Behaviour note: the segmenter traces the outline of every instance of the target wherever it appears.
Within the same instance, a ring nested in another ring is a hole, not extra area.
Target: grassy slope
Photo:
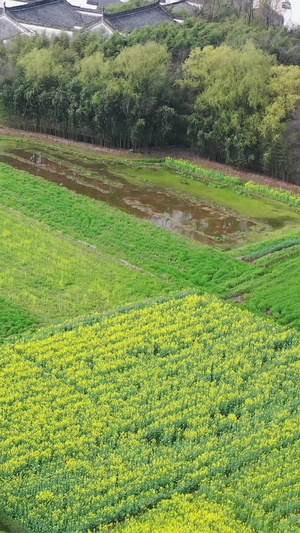
[[[232,521],[232,532],[237,531],[239,520],[245,524],[244,530],[282,533],[298,531],[300,506],[299,463],[300,382],[299,351],[300,339],[296,331],[288,331],[210,296],[191,295],[186,297],[175,297],[105,316],[92,326],[79,325],[70,331],[53,331],[51,337],[40,332],[36,338],[3,347],[1,353],[0,400],[3,413],[0,448],[3,509],[7,514],[23,522],[32,533],[73,533],[94,528],[143,512],[178,493],[197,492],[202,498],[205,494],[211,513],[219,513],[219,521]],[[183,513],[204,514],[182,499]],[[132,533],[140,533],[141,527],[133,524]]]
[[[235,250],[231,255],[236,256],[241,256],[253,260],[252,267],[251,276],[246,275],[243,281],[241,278],[231,290],[231,294],[242,294],[245,299],[242,305],[252,311],[266,313],[272,316],[282,324],[300,329],[300,234],[292,233],[283,238],[272,240],[266,243],[262,243],[239,250]]]
[[[0,293],[11,300],[9,306],[3,301],[1,307],[1,318],[0,335],[18,332],[35,321],[22,309],[26,309],[42,323],[58,322],[84,315],[94,313],[151,296],[160,294],[168,290],[168,285],[165,281],[144,272],[135,271],[131,267],[122,265],[113,258],[97,250],[71,239],[39,222],[9,209],[1,207],[0,212],[1,253],[0,258]]]
[[[239,285],[236,289],[238,292],[246,294],[245,306],[250,309],[257,311],[266,312],[278,319],[280,323],[300,328],[300,252],[299,247],[295,250],[291,250],[279,256],[276,254],[271,258],[260,260],[259,265],[259,270],[257,276]]]
[[[15,170],[8,165],[0,164],[0,191],[1,203],[67,234],[76,239],[81,239],[96,246],[101,252],[110,254],[119,259],[124,260],[169,281],[169,285],[175,289],[199,287],[222,294],[222,283],[232,278],[238,279],[243,273],[251,270],[251,266],[236,260],[218,251],[197,243],[158,227],[151,223],[139,220],[101,202],[84,197],[33,176],[25,172]]]
[[[81,149],[76,149],[55,144],[38,142],[28,139],[0,138],[0,150],[14,157],[16,155],[14,149],[23,150],[33,153],[39,154],[81,172],[87,177],[100,178],[96,169],[100,167],[105,169],[114,175],[122,177],[136,186],[145,187],[145,185],[157,186],[178,191],[212,203],[256,220],[257,225],[251,231],[243,234],[243,240],[247,242],[254,242],[270,238],[267,234],[280,234],[298,227],[300,220],[300,213],[273,198],[261,197],[252,190],[250,195],[245,194],[244,182],[238,178],[228,179],[226,173],[220,181],[221,172],[217,172],[218,180],[214,180],[215,172],[201,168],[184,161],[180,164],[191,166],[191,171],[174,170],[177,166],[173,159],[174,167],[169,168],[170,161],[140,160],[132,159],[128,160],[117,158],[112,159]],[[264,223],[269,222],[273,229],[268,229]],[[92,164],[91,168],[87,169],[86,164]],[[231,186],[224,188],[224,183]],[[151,162],[156,164],[149,167]],[[197,167],[200,172],[196,172]],[[216,186],[212,186],[212,181]]]
[[[236,294],[246,294],[246,299],[243,305],[257,312],[271,312],[282,323],[300,327],[300,258],[296,248],[288,248],[250,264],[236,259],[235,255],[244,255],[246,251],[242,250],[232,253],[220,252],[169,232],[150,223],[138,220],[101,202],[77,195],[65,189],[5,165],[1,165],[0,193],[2,203],[69,236],[74,240],[82,240],[97,247],[97,252],[66,239],[62,234],[55,234],[45,227],[41,228],[32,220],[21,219],[4,223],[6,253],[0,260],[3,271],[10,269],[10,274],[1,277],[2,293],[43,322],[59,321],[87,313],[92,313],[162,293],[196,287],[227,297]],[[113,260],[126,261],[146,271],[142,273],[121,266]],[[268,249],[269,243],[254,245],[255,249]],[[50,247],[54,253],[49,255],[49,236],[56,241]],[[38,239],[33,235],[39,229],[43,233]],[[24,242],[22,225],[28,236]],[[10,228],[14,228],[14,236],[9,235]],[[15,238],[18,244],[13,248],[12,243]]]

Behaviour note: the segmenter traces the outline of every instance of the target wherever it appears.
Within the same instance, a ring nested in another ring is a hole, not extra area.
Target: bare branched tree
[[[229,14],[233,14],[239,17],[245,17],[248,23],[252,23],[251,22],[253,18],[254,2],[256,0],[203,0],[202,3],[203,6],[202,11],[205,16],[210,20],[216,20],[222,16]]]
[[[283,16],[280,15],[280,9],[282,4],[282,0],[260,0],[258,5],[259,9],[260,17],[261,21],[266,28],[272,26],[278,25],[284,21],[279,18]]]

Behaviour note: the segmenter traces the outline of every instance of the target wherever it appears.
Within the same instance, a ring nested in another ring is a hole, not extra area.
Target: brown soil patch
[[[243,303],[244,302],[246,298],[244,294],[241,294],[237,295],[227,298],[227,301],[233,301],[239,304]]]
[[[264,311],[263,310],[264,314],[266,314],[268,316],[273,316],[273,312],[269,309],[268,309]]]
[[[0,125],[0,135],[31,139],[43,142],[50,142],[54,144],[58,144],[63,146],[67,146],[73,148],[80,148],[89,151],[95,152],[109,157],[138,158],[145,158],[145,154],[140,153],[136,153],[129,150],[107,148],[98,146],[92,145],[88,143],[78,142],[51,135],[38,133],[6,127],[7,126]]]
[[[15,129],[0,125],[0,135],[29,138],[34,140],[45,141],[75,148],[81,148],[87,151],[90,151],[104,155],[113,157],[134,158],[134,159],[143,158],[146,156],[154,156],[162,158],[168,156],[185,159],[194,163],[216,170],[228,173],[246,181],[252,180],[257,183],[271,187],[284,189],[292,192],[296,194],[300,194],[300,186],[279,180],[266,175],[258,174],[246,170],[242,170],[232,166],[219,163],[197,156],[192,150],[185,148],[180,148],[172,147],[161,149],[154,149],[142,150],[139,152],[134,152],[131,150],[106,148],[61,138],[50,135],[24,131]]]
[[[248,258],[244,256],[238,256],[237,259],[241,260],[248,263],[251,263],[255,261],[255,258]],[[261,256],[257,258],[257,259],[261,257]]]

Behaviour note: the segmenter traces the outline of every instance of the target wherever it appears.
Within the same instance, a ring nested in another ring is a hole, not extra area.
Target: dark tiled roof
[[[107,8],[114,5],[121,5],[124,3],[120,1],[122,0],[87,0],[87,4],[91,5],[95,5],[101,8]]]
[[[23,30],[7,18],[8,17],[2,16],[4,17],[0,17],[0,41],[2,41],[10,39],[20,34],[24,33],[24,30]]]
[[[27,4],[31,4],[30,3],[32,4],[36,2],[38,0],[18,0],[18,4],[20,1],[20,5],[25,4],[23,5]]]
[[[101,7],[105,8],[108,7],[115,5],[124,5],[124,3],[119,0],[98,0],[98,6]]]
[[[74,27],[82,27],[92,22],[96,22],[97,18],[92,14],[79,12],[75,7],[70,5],[66,0],[37,0],[36,2],[25,5],[7,8],[7,12],[15,18],[18,22],[48,27],[70,30],[74,29]]]
[[[80,12],[81,17],[83,25],[86,26],[93,24],[102,20],[102,16],[96,16],[95,10],[94,10],[93,14],[92,14],[85,12]]]
[[[154,4],[139,8],[129,10],[117,13],[105,13],[104,18],[109,24],[120,31],[125,31],[123,30],[131,31],[137,28],[145,26],[153,26],[167,21],[169,22],[173,21],[173,17],[168,13],[157,2]]]

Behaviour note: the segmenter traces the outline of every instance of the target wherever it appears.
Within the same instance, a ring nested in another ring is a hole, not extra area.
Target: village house
[[[0,11],[0,41],[6,44],[18,35],[24,35],[29,36],[43,33],[50,37],[64,33],[71,37],[77,31],[96,31],[105,36],[109,36],[116,32],[127,33],[139,27],[159,24],[163,22],[180,22],[182,21],[168,12],[159,0],[143,7],[112,13],[106,12],[104,3],[108,6],[110,2],[115,4],[117,0],[76,0],[79,5],[73,5],[66,0],[40,0],[30,1],[9,0],[8,5],[4,4]],[[181,0],[180,4],[185,3]]]
[[[104,35],[109,35],[113,33],[112,28],[105,23],[103,15],[95,10],[82,8],[73,6],[65,0],[37,0],[36,2],[24,3],[10,7],[4,7],[0,19],[0,40],[5,43],[18,34],[32,35],[44,33],[50,37],[64,32],[71,37],[75,31],[84,30],[98,31]]]

